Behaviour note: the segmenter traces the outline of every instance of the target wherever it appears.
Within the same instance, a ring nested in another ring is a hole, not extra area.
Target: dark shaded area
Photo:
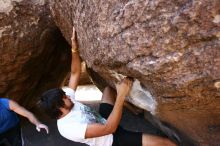
[[[31,106],[29,102],[35,99],[36,95],[35,93],[37,88],[34,86],[37,85],[38,86],[42,74],[40,71],[45,71],[46,69],[44,65],[41,64],[47,64],[47,56],[43,56],[39,57],[39,55],[49,55],[45,52],[51,52],[51,50],[54,50],[54,46],[58,44],[62,44],[62,39],[62,35],[59,30],[55,26],[55,24],[51,16],[48,3],[47,2],[39,4],[37,1],[24,0],[21,1],[4,1],[7,3],[13,5],[11,10],[8,14],[1,12],[0,15],[1,22],[0,20],[1,31],[3,27],[4,28],[0,38],[0,93],[1,97],[8,97],[13,99],[17,101],[21,104]],[[46,46],[42,44],[47,43]],[[45,87],[43,84],[40,86]],[[56,76],[59,78],[59,75]]]
[[[22,69],[24,74],[26,74],[30,76],[30,77],[25,79],[26,84],[29,88],[29,90],[25,92],[22,99],[23,99],[21,104],[30,106],[34,104],[38,99],[32,97],[37,97],[44,91],[51,88],[59,87],[60,85],[63,81],[65,77],[70,70],[71,56],[70,46],[63,36],[58,28],[54,27],[55,28],[50,28],[45,30],[42,34],[40,40],[41,43],[39,49],[41,49],[41,53],[37,56],[30,59]]]
[[[88,73],[91,78],[93,83],[97,86],[98,89],[102,92],[104,89],[108,84],[100,75],[91,68],[90,68],[86,66],[87,73]]]
[[[26,121],[24,122],[23,129],[23,136],[25,144],[25,146],[63,146],[61,145],[70,146],[85,146],[85,145],[77,143],[70,141],[69,140],[62,137],[59,133],[57,127],[56,122],[55,120],[51,120],[45,119],[47,120],[42,119],[42,121],[46,121],[46,120],[48,121],[44,123],[49,126],[50,133],[48,134],[47,135],[45,131],[40,132],[40,133],[36,131],[35,126]]]
[[[179,130],[175,127],[168,123],[163,121],[160,121],[159,119],[148,112],[146,110],[144,117],[145,115],[145,119],[147,119],[150,124],[151,124],[162,132],[167,137],[173,141],[179,146],[198,146],[199,144],[188,136],[183,132]]]

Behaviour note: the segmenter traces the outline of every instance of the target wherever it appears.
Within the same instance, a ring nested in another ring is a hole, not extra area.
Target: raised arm
[[[118,126],[121,119],[123,106],[125,98],[125,97],[128,93],[131,87],[132,82],[130,80],[126,79],[124,79],[123,82],[118,85],[117,86],[117,96],[115,104],[113,109],[107,120],[106,124],[89,124],[87,127],[86,131],[85,138],[90,138],[97,137],[114,133]]]
[[[16,102],[12,100],[9,101],[9,106],[11,110],[18,114],[27,118],[31,123],[35,125],[37,130],[40,131],[41,128],[42,130],[42,128],[46,130],[47,133],[49,133],[49,131],[48,127],[40,122],[34,115],[34,114],[29,111],[23,107],[21,106]]]
[[[81,59],[80,59],[77,47],[78,47],[76,39],[76,34],[75,29],[73,26],[73,31],[71,40],[72,42],[72,54],[71,69],[71,74],[69,82],[69,85],[68,86],[74,90],[76,90],[79,80],[81,71]]]

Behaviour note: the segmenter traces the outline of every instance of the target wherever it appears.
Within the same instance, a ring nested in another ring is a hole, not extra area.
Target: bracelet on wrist
[[[78,49],[77,48],[73,48],[71,49],[72,53],[74,53],[78,52]]]

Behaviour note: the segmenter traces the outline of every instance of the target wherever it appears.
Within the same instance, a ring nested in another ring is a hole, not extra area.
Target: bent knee
[[[114,105],[116,96],[116,92],[115,89],[112,88],[108,86],[104,89],[102,97],[102,102]]]
[[[167,138],[164,142],[165,145],[168,146],[177,146],[175,143],[168,139]]]

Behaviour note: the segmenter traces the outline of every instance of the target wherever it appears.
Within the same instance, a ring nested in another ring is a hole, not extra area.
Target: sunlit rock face
[[[0,75],[0,96],[13,98],[23,105],[30,106],[35,103],[39,94],[46,89],[60,85],[68,71],[70,70],[70,62],[71,58],[70,48],[60,32],[55,26],[54,22],[51,19],[48,6],[44,0],[1,0],[0,3]]]
[[[142,86],[148,91],[157,102],[156,115],[162,119],[171,123],[188,134],[202,145],[216,145],[220,140],[219,130],[220,118],[220,89],[218,85],[220,80],[220,0],[199,0],[195,1],[181,0],[130,0],[117,1],[115,0],[101,0],[97,1],[89,0],[82,1],[68,0],[50,0],[50,7],[56,23],[64,35],[66,39],[70,38],[72,25],[75,25],[78,36],[80,55],[86,62],[89,68],[91,68],[112,86],[118,81],[117,74],[134,77],[140,81]]]

